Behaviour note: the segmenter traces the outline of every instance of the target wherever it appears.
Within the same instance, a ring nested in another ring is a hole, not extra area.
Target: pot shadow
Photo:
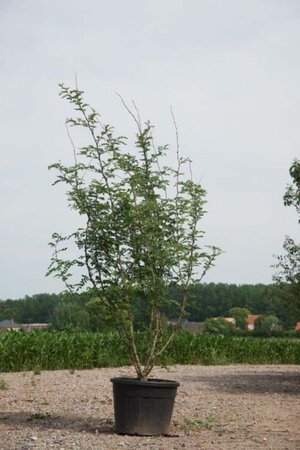
[[[88,419],[80,416],[72,415],[58,415],[43,413],[44,414],[25,412],[2,412],[0,414],[0,425],[5,425],[11,427],[24,427],[44,429],[62,430],[66,430],[66,429],[77,432],[85,432],[93,434],[114,434],[114,423],[112,419],[108,418],[98,418],[100,419],[92,418]]]
[[[182,378],[182,382],[186,381],[191,382],[204,383],[212,388],[212,390],[217,390],[234,394],[246,393],[259,394],[277,394],[300,395],[300,373],[298,372],[256,373],[243,372],[236,374],[229,374],[209,376],[186,376]]]

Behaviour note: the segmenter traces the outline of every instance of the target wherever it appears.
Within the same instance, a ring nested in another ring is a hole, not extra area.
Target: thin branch
[[[172,106],[170,108],[172,118],[175,131],[176,141],[176,148],[177,160],[179,163],[179,136],[178,129],[175,117]]]
[[[76,71],[74,75],[75,79],[75,85],[77,92],[79,90],[78,85],[78,81],[77,74]]]
[[[136,104],[134,100],[132,100],[132,103],[136,112],[137,118],[139,125],[139,131],[142,130],[141,120],[139,111]]]
[[[73,154],[75,163],[76,166],[78,164],[76,148],[72,138],[69,130],[68,123],[66,122],[65,124],[68,137],[70,141],[73,150]]]
[[[124,107],[130,115],[131,115],[137,126],[140,134],[141,132],[142,134],[142,130],[139,116],[139,114],[137,118],[135,115],[128,106],[121,95],[117,92],[116,93],[116,94],[120,99]]]

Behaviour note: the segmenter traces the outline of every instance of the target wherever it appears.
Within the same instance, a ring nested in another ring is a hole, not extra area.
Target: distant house
[[[13,330],[17,331],[21,329],[21,325],[17,324],[14,320],[15,319],[10,319],[8,320],[4,320],[0,322],[0,332],[6,331],[10,331]]]
[[[14,321],[14,319],[9,319],[11,320],[3,320],[0,324],[0,332],[13,330],[16,331],[23,330],[21,331],[26,331],[46,329],[49,328],[50,324],[48,323],[31,323],[19,324]]]
[[[49,328],[50,324],[48,323],[26,323],[21,325],[21,329],[24,331],[40,330]]]
[[[248,315],[247,320],[246,318],[247,322],[247,326],[249,331],[254,330],[254,326],[255,322],[260,316],[261,315]]]
[[[224,320],[227,322],[231,323],[235,325],[236,323],[236,319],[232,317],[224,317]]]
[[[231,323],[235,325],[236,323],[236,319],[232,317],[215,317],[212,319],[217,320],[222,319],[229,323]]]
[[[168,321],[168,325],[170,328],[174,328],[186,330],[190,331],[194,333],[203,333],[204,329],[204,323],[202,322],[188,321],[185,317],[178,322],[178,319],[173,319]]]
[[[185,319],[181,319],[179,322],[178,319],[171,319],[170,321],[169,319],[167,323],[170,328],[182,328],[183,322],[187,320]]]
[[[190,331],[194,333],[203,333],[204,329],[204,324],[203,322],[187,321],[187,320],[182,323],[182,329]]]
[[[300,322],[297,322],[295,325],[295,329],[294,327],[295,331],[296,331],[300,333]]]

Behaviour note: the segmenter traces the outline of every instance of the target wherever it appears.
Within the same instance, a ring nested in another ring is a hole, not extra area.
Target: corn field
[[[100,367],[116,367],[130,364],[126,349],[118,335],[114,333],[103,333],[60,331],[34,331],[29,333],[15,332],[8,332],[0,334],[0,372],[35,370],[76,369],[84,369]],[[300,341],[280,338],[263,339],[263,338],[200,335],[187,332],[180,332],[176,336],[172,344],[162,356],[159,362],[161,365],[184,364],[204,364],[208,365],[245,363],[250,364],[300,364]],[[146,337],[142,333],[139,337],[141,342]]]

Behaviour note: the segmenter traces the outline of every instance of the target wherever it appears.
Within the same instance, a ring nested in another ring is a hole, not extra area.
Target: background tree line
[[[300,316],[287,305],[285,295],[277,285],[240,285],[220,283],[206,283],[202,284],[194,284],[191,288],[191,295],[186,317],[189,321],[204,322],[207,318],[227,316],[230,310],[237,307],[246,308],[253,314],[277,317],[286,329],[292,328],[296,322],[300,320]],[[0,321],[13,318],[17,323],[50,323],[56,329],[64,329],[70,325],[76,327],[93,331],[106,329],[107,325],[102,318],[101,305],[87,293],[75,297],[70,294],[52,294],[43,293],[14,300],[0,300]],[[181,295],[180,289],[175,286],[169,286],[173,301],[163,312],[168,320],[176,318]],[[142,329],[144,320],[144,308],[142,300],[137,298],[135,304],[135,313],[136,326]]]

